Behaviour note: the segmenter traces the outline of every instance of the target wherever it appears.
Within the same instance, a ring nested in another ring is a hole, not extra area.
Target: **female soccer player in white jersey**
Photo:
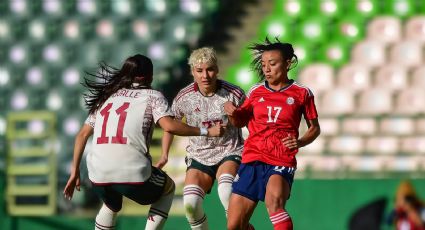
[[[85,85],[90,92],[85,98],[89,113],[89,117],[77,135],[75,141],[73,161],[70,177],[64,189],[64,195],[67,199],[71,199],[75,188],[80,190],[80,174],[79,167],[86,143],[89,137],[93,135],[92,148],[87,157],[88,176],[92,183],[94,190],[104,203],[96,217],[95,229],[114,229],[116,215],[122,206],[122,195],[143,205],[152,204],[149,213],[146,229],[161,229],[167,217],[173,199],[175,187],[173,180],[163,171],[152,166],[149,148],[155,123],[159,124],[166,131],[177,135],[188,136],[200,135],[205,136],[221,136],[224,130],[223,126],[213,126],[209,129],[189,126],[173,119],[166,100],[160,92],[150,88],[152,80],[153,68],[151,60],[145,56],[139,54],[127,58],[121,69],[115,69],[101,63],[101,69],[97,74],[93,74],[97,79],[93,81],[85,79]]]
[[[240,163],[243,140],[240,127],[239,129],[229,124],[223,137],[219,138],[197,137],[190,137],[186,157],[187,169],[183,194],[183,200],[188,221],[192,229],[208,229],[207,217],[204,212],[202,205],[205,194],[210,192],[215,179],[218,178],[218,195],[227,214],[228,203],[231,192],[231,186]],[[194,126],[211,127],[216,123],[227,124],[227,116],[223,108],[223,104],[227,101],[231,101],[237,105],[242,104],[245,97],[244,92],[239,88],[225,81],[217,79],[218,73],[217,58],[215,52],[212,48],[205,47],[193,51],[189,58],[189,64],[195,81],[182,89],[175,98],[172,105],[172,110],[174,118],[180,121],[184,116],[188,124]],[[173,139],[171,134],[164,132],[163,143],[163,161],[158,165],[161,167],[167,162],[168,152]]]
[[[314,102],[314,96],[308,88],[300,85],[293,80],[289,79],[287,73],[297,62],[297,57],[291,44],[287,43],[282,43],[278,40],[271,42],[267,37],[264,44],[254,44],[249,48],[254,51],[255,58],[252,63],[254,68],[263,81],[251,88],[243,105],[239,107],[232,102],[226,102],[225,109],[231,123],[238,127],[248,125],[249,136],[245,143],[242,158],[242,162],[233,185],[233,193],[230,200],[228,218],[228,230],[242,230],[247,229],[249,220],[259,200],[264,201],[271,221],[275,230],[293,230],[293,223],[285,208],[286,201],[289,197],[296,167],[296,155],[299,148],[309,144],[317,138],[320,133],[317,111]],[[309,128],[304,135],[300,138],[298,129],[303,115]]]

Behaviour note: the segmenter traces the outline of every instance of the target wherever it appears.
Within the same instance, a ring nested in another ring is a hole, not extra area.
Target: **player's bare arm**
[[[211,137],[216,137],[223,136],[224,133],[226,128],[226,125],[222,124],[213,126],[207,129],[207,133],[202,133],[202,129],[195,127],[189,126],[179,121],[175,120],[171,117],[167,116],[160,118],[158,122],[161,127],[164,131],[169,132],[169,133],[181,136],[198,136],[203,135]]]
[[[308,129],[304,135],[300,138],[298,140],[293,136],[289,136],[282,139],[283,144],[290,149],[294,149],[303,147],[313,142],[320,134],[320,126],[318,120],[319,119],[311,119],[313,120],[309,120],[305,121],[307,122]]]
[[[93,133],[93,128],[89,125],[85,124],[81,129],[77,135],[75,141],[74,146],[74,150],[72,167],[70,177],[64,189],[63,193],[66,199],[70,200],[72,197],[74,192],[74,188],[80,191],[80,171],[79,169],[82,156],[88,139]]]

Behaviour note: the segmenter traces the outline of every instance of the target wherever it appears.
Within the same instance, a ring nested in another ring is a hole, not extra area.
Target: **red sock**
[[[270,215],[270,219],[274,227],[274,230],[293,230],[293,224],[291,219],[289,215],[285,210],[282,209]]]

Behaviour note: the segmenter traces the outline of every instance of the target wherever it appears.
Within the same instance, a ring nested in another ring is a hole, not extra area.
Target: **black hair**
[[[284,60],[290,60],[291,64],[289,67],[288,71],[294,68],[298,63],[298,57],[295,55],[293,47],[290,43],[284,43],[280,41],[276,36],[275,42],[270,41],[268,37],[266,37],[264,43],[254,43],[247,47],[253,51],[254,58],[251,63],[251,67],[253,71],[257,72],[258,76],[260,77],[260,81],[264,80],[265,76],[262,70],[262,62],[261,64],[262,55],[265,51],[278,50],[281,54]]]
[[[150,88],[153,78],[153,65],[151,59],[141,54],[137,54],[127,58],[120,69],[111,66],[102,61],[99,65],[100,69],[95,73],[86,73],[90,76],[95,78],[93,81],[88,78],[85,76],[83,85],[90,91],[84,95],[85,104],[89,111],[89,114],[96,112],[111,95],[122,88]],[[133,83],[139,83],[139,86],[133,86]]]

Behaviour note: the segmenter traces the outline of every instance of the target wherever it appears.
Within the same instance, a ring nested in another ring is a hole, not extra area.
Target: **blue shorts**
[[[239,168],[238,172],[235,179],[233,183],[233,188],[232,192],[239,195],[243,196],[257,203],[259,200],[264,201],[266,191],[266,187],[269,179],[272,175],[276,174],[282,176],[288,183],[291,189],[293,183],[294,175],[296,169],[294,167],[276,166],[271,165],[258,161],[247,163],[242,163]]]

